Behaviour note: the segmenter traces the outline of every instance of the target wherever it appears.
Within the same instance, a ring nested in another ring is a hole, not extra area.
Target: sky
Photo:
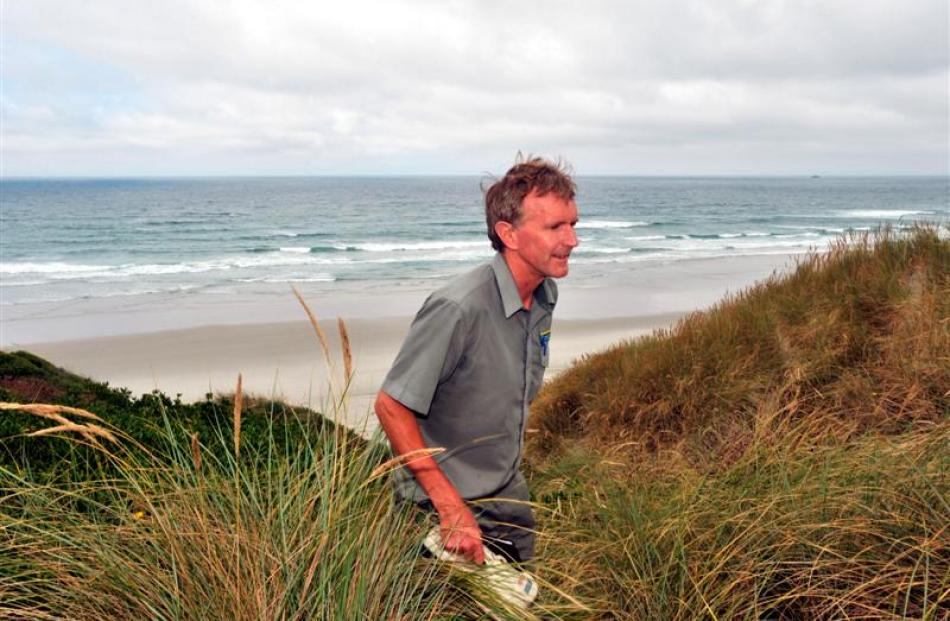
[[[346,1],[140,0],[1,0],[2,176],[114,176],[483,174],[507,169],[518,151],[568,160],[579,175],[782,175],[947,174],[950,163],[950,31],[947,0],[683,0],[506,2],[433,0]]]

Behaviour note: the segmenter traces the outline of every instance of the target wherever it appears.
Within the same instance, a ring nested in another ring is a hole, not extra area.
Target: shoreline
[[[306,316],[286,282],[264,286],[248,286],[211,292],[159,293],[0,305],[0,348],[5,349],[86,338],[150,333],[220,325],[264,324],[305,320]],[[568,277],[558,281],[560,295],[555,316],[564,319],[598,319],[693,311],[713,305],[727,293],[735,292],[769,276],[772,272],[790,270],[801,253],[786,253],[623,263],[605,263],[597,270],[574,268]],[[400,281],[346,281],[330,283],[297,283],[297,288],[318,318],[341,317],[348,321],[352,319],[413,317],[425,298],[444,281],[440,279],[409,279]]]

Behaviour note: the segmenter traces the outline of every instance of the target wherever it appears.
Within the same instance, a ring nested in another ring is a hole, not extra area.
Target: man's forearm
[[[427,448],[423,439],[414,413],[385,392],[380,391],[375,404],[375,410],[380,423],[389,439],[394,453],[399,456]],[[419,484],[428,495],[436,510],[440,512],[465,503],[455,487],[445,475],[431,456],[423,456],[410,459],[406,464]]]
[[[484,563],[484,553],[480,529],[475,518],[462,497],[431,456],[427,455],[407,460],[406,465],[429,498],[439,515],[442,540],[447,550],[455,551],[479,564]],[[396,455],[401,456],[430,447],[426,447],[414,413],[383,391],[379,391],[375,406],[375,411]]]

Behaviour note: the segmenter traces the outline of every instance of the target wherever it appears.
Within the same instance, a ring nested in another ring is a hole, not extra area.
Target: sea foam
[[[900,218],[908,216],[921,215],[933,215],[933,212],[914,210],[874,210],[858,209],[856,210],[844,210],[836,212],[836,217],[853,218],[884,218],[888,219],[893,218]]]
[[[583,229],[620,229],[646,226],[650,226],[650,222],[638,221],[619,221],[597,220],[581,220],[577,223],[576,228]]]

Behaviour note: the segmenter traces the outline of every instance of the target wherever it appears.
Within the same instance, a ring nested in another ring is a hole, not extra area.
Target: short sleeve
[[[547,289],[547,293],[549,302],[553,308],[556,304],[558,297],[558,288],[557,284],[554,279],[550,278],[545,278],[544,285]]]
[[[461,308],[454,302],[441,297],[429,296],[412,323],[408,334],[382,386],[382,390],[408,408],[421,415],[427,416],[435,392],[440,382],[451,376],[461,358],[466,336]]]

